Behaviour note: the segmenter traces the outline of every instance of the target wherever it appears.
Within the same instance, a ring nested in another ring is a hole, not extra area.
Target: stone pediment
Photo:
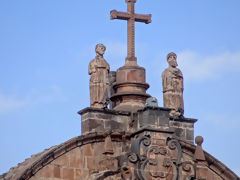
[[[86,135],[76,137],[66,142],[35,155],[28,159],[0,177],[1,180],[26,180],[30,179],[34,180],[51,179],[100,179],[179,179],[202,179],[197,177],[199,176],[203,179],[226,179],[237,180],[240,178],[228,168],[215,158],[204,151],[205,161],[198,161],[193,157],[196,150],[196,146],[186,141],[165,136],[161,134],[147,133],[136,138],[129,133],[121,132],[100,132],[98,133],[90,133]],[[110,148],[105,145],[112,147],[112,153],[105,153],[105,150]]]

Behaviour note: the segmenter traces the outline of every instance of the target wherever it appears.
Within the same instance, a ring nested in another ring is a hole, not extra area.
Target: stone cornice
[[[108,114],[118,115],[122,115],[129,116],[131,115],[131,113],[126,111],[119,111],[107,109],[102,109],[96,108],[88,107],[83,109],[79,111],[78,110],[78,114],[82,115],[83,114],[89,112],[100,112]]]
[[[62,155],[70,151],[75,148],[88,144],[99,142],[104,142],[105,137],[110,136],[113,141],[121,142],[125,140],[130,138],[130,133],[120,132],[104,132],[100,133],[91,133],[73,138],[57,146],[54,146],[38,154],[31,157],[24,162],[19,164],[17,167],[11,168],[9,172],[4,174],[0,176],[0,180],[28,180],[41,169],[48,164]],[[232,180],[240,180],[240,178],[233,172],[221,162],[208,153],[204,152],[209,169],[213,171],[224,179],[226,177]],[[192,144],[182,140],[178,139],[185,153],[191,156],[194,154],[196,146]]]
[[[41,169],[48,164],[59,157],[77,147],[79,147],[87,144],[99,142],[104,142],[105,137],[109,135],[111,135],[112,140],[115,141],[123,141],[127,135],[128,137],[130,136],[124,133],[126,132],[104,132],[102,133],[90,133],[86,135],[78,136],[67,141],[57,146],[54,146],[42,152],[32,156],[31,158],[27,159],[22,163],[19,163],[17,167],[10,168],[9,172],[8,172],[0,176],[0,180],[27,180],[29,179]]]
[[[220,161],[207,152],[205,151],[204,150],[204,155],[205,155],[208,167],[210,169],[220,176],[224,179],[227,177],[228,178],[232,180],[240,180],[240,178],[232,171]],[[192,153],[189,154],[191,157],[193,153],[194,154],[196,146],[192,144],[182,140],[178,139],[178,140],[183,148],[184,149]],[[187,153],[186,151],[183,152]],[[217,168],[217,172],[216,170]]]

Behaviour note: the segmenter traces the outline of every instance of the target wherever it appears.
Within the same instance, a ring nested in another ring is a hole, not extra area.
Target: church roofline
[[[209,168],[221,176],[225,176],[233,180],[240,180],[240,178],[230,169],[220,161],[210,154],[208,152],[204,151],[204,154]],[[183,148],[189,151],[194,154],[196,146],[188,142],[178,139],[178,140]],[[218,171],[222,173],[220,174],[214,170],[217,169]],[[214,167],[216,168],[213,168]]]
[[[59,157],[77,147],[92,143],[99,142],[104,142],[105,138],[110,135],[113,141],[121,142],[125,138],[130,138],[131,134],[127,134],[124,132],[101,132],[97,133],[91,133],[73,138],[57,146],[54,146],[42,152],[32,156],[31,158],[27,159],[22,163],[19,163],[17,167],[13,167],[6,173],[0,175],[0,180],[27,180],[35,174],[41,169],[48,164]],[[208,166],[211,170],[215,171],[218,175],[222,177],[224,176],[229,178],[233,180],[240,180],[240,179],[237,175],[221,162],[214,157],[208,153],[204,151],[204,152]],[[196,146],[180,139],[176,139],[180,142],[185,154],[186,153],[191,156],[194,154]],[[220,172],[216,172],[216,168],[218,171]]]
[[[83,145],[98,142],[104,142],[106,136],[111,135],[112,140],[117,141],[122,141],[122,138],[126,135],[125,132],[104,132],[100,133],[91,133],[84,135],[75,137],[59,145],[51,147],[52,148],[47,149],[42,152],[35,155],[32,155],[31,158],[26,159],[24,162],[20,163],[16,167],[12,167],[8,172],[1,175],[0,176],[0,180],[28,180],[31,176],[35,174],[41,169],[48,164],[59,157],[77,147],[79,147]]]

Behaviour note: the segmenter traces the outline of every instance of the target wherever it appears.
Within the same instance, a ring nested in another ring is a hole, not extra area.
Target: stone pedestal
[[[135,132],[136,131],[146,130],[151,131],[165,131],[174,132],[174,137],[187,141],[193,144],[194,136],[194,123],[198,120],[194,119],[181,117],[183,118],[173,119],[173,118],[169,116],[171,109],[167,108],[157,107],[147,107],[145,108],[140,110],[136,113],[134,113],[132,122],[132,126]]]
[[[115,102],[116,106],[114,108],[115,110],[126,111],[136,112],[138,109],[142,109],[146,103],[146,99],[151,96],[147,94],[146,95],[146,91],[149,87],[149,86],[146,82],[146,80],[145,69],[136,65],[137,66],[124,66],[118,69],[116,75],[116,82],[114,86],[112,87],[115,89],[116,93],[111,98],[112,101]]]
[[[194,134],[194,123],[198,120],[194,119],[186,118],[177,119],[173,119],[168,115],[171,109],[158,107],[148,107],[141,109],[134,113],[112,110],[92,108],[86,108],[78,112],[82,115],[82,134],[86,134],[92,132],[101,132],[114,131],[125,132],[128,134],[132,134],[132,136],[136,136],[135,135],[145,131],[169,133],[178,138],[189,142],[193,144]]]
[[[130,118],[131,116],[129,112],[124,112],[112,110],[108,110],[95,108],[86,108],[78,112],[82,117],[82,121],[81,125],[82,133],[83,135],[92,132],[98,132],[117,131],[128,131],[128,127],[130,120],[131,122]]]

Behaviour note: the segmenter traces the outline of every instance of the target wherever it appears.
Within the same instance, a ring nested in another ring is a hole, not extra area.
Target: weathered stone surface
[[[195,142],[197,145],[194,155],[194,159],[198,161],[205,161],[206,159],[202,148],[203,138],[204,137],[198,136],[195,138]]]
[[[147,94],[146,91],[149,87],[145,80],[145,69],[141,67],[137,66],[123,66],[117,70],[116,77],[116,82],[114,86],[112,87],[114,88],[116,92],[111,98],[112,101],[115,102],[116,106],[114,108],[115,110],[122,111],[136,112],[138,110],[143,108],[146,102],[146,99],[151,96]]]
[[[139,123],[138,128],[146,126],[160,127],[161,126],[169,126],[169,111],[165,109],[156,107],[147,107],[142,110],[138,111],[138,121],[135,121]]]
[[[89,178],[99,177],[108,180],[120,180],[121,178],[126,179],[130,177],[137,179],[142,175],[146,175],[146,180],[163,177],[167,175],[170,177],[176,176],[175,166],[178,166],[179,170],[179,177],[184,178],[194,177],[199,179],[216,180],[220,179],[231,180],[239,180],[239,177],[236,175],[219,161],[207,153],[202,151],[206,158],[205,163],[200,163],[194,160],[194,152],[197,150],[195,146],[184,141],[175,139],[171,137],[171,133],[163,132],[144,131],[138,134],[133,135],[132,138],[123,138],[123,136],[118,133],[114,134],[93,134],[77,137],[56,147],[44,155],[41,159],[31,162],[22,174],[14,174],[10,179],[8,175],[0,176],[0,180],[18,180],[22,179],[27,180],[84,180],[89,180]],[[105,140],[107,136],[111,137],[112,146],[114,155],[104,154]],[[63,149],[72,149],[69,151],[64,151],[64,153],[51,162],[48,160],[51,159],[51,155],[57,154]],[[33,169],[39,169],[36,173],[32,175]],[[79,143],[78,147],[74,146]],[[84,157],[84,161],[80,159]],[[169,163],[172,161],[176,163]]]
[[[116,82],[116,71],[111,71],[109,72],[109,76],[110,90],[110,97],[109,98],[113,96],[115,96],[113,95],[117,92],[116,91],[113,86],[114,86],[114,85]],[[112,101],[110,101],[110,109],[113,109],[116,105],[116,103]]]
[[[61,171],[60,167],[56,166],[54,166],[54,171],[53,169],[54,176],[52,177],[57,178],[61,178]]]
[[[186,129],[186,140],[192,142],[193,142],[194,136],[194,130],[192,129]]]
[[[146,102],[145,107],[158,107],[158,102],[157,98],[153,97],[151,97],[147,99]]]
[[[183,140],[185,140],[191,143],[193,143],[194,137],[194,124],[197,120],[196,119],[184,118],[178,119],[174,119],[170,118],[169,125],[175,131],[175,135],[179,138]]]
[[[97,44],[95,49],[97,54],[95,58],[95,59],[92,60],[89,65],[89,75],[91,75],[90,82],[90,99],[91,107],[100,108],[106,108],[107,106],[107,102],[109,87],[109,73],[110,67],[106,60],[105,60],[103,56],[106,49],[106,47],[102,44]]]
[[[102,110],[91,108],[87,108],[79,112],[82,116],[82,133],[85,134],[91,132],[99,132],[112,131],[116,130],[121,131],[125,130],[129,128],[128,125],[130,121],[130,113],[128,112],[122,112],[111,110]]]
[[[54,177],[54,166],[52,165],[47,165],[44,169],[44,171],[39,171],[37,174],[37,176],[41,177],[52,178]]]
[[[174,53],[169,53],[167,57],[167,59],[169,66],[162,74],[163,97],[164,103],[164,107],[170,108],[172,109],[171,114],[173,116],[179,116],[184,113],[183,93],[184,86],[183,83],[183,76],[181,71],[177,67],[178,65],[176,59],[177,59],[177,55]]]
[[[169,115],[171,110],[171,109],[167,108],[155,107],[146,106],[144,109],[140,110],[132,115],[130,124],[135,131],[138,131],[142,129],[151,129],[157,131],[169,131],[169,132],[173,131],[175,135],[176,136],[180,138],[189,142],[193,143],[194,134],[193,133],[193,124],[198,120],[194,119],[186,118],[182,117],[180,118],[174,119]]]
[[[69,157],[64,154],[65,155],[63,155],[59,157],[54,161],[53,162],[54,165],[58,166],[62,166],[67,165],[68,167],[69,163]]]
[[[70,168],[64,168],[62,169],[63,171],[62,179],[69,180],[74,180],[74,169]]]
[[[102,131],[103,133],[104,129],[104,122],[103,120],[95,119],[88,119],[82,122],[82,132],[98,131],[98,132]]]
[[[114,154],[112,141],[110,136],[107,136],[105,139],[104,149],[104,153],[102,154]]]

